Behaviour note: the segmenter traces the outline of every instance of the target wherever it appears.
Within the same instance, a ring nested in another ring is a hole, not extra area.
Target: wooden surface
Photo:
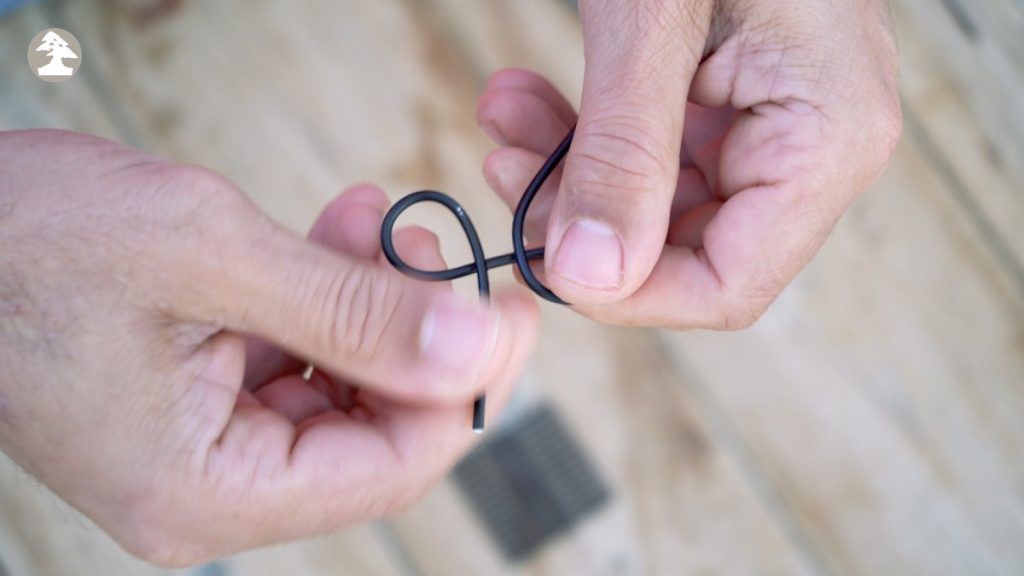
[[[449,481],[399,519],[240,556],[187,572],[195,575],[708,574],[1024,574],[1024,4],[1014,0],[895,0],[893,8],[902,52],[906,134],[889,171],[849,212],[815,261],[755,327],[742,333],[677,333],[604,327],[546,305],[541,345],[525,376],[527,395],[553,401],[614,491],[611,506],[522,565],[508,567]],[[225,173],[284,224],[302,231],[339,188],[360,180],[378,181],[395,197],[430,186],[455,194],[475,217],[491,252],[504,249],[510,218],[486,190],[479,169],[489,146],[473,124],[474,101],[488,73],[505,65],[527,66],[545,73],[570,94],[579,94],[583,67],[578,22],[569,3],[556,0],[380,0],[372,2],[187,2],[179,9],[147,16],[140,3],[77,1],[24,8],[0,24],[0,129],[49,126],[88,131]],[[9,575],[144,575],[164,573],[122,554],[108,538],[6,460],[0,466],[0,559]],[[54,25],[74,31],[86,51],[80,76],[60,86],[39,82],[25,65],[25,49],[35,32]],[[433,220],[452,262],[467,257],[454,225]]]

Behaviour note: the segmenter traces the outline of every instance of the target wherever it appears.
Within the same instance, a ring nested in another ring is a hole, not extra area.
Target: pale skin
[[[25,469],[104,528],[129,551],[162,565],[188,565],[243,549],[318,533],[401,510],[444,474],[472,440],[470,407],[473,397],[486,389],[492,418],[508,394],[534,341],[538,305],[519,287],[496,291],[489,308],[455,297],[449,286],[413,282],[393,271],[379,252],[379,226],[388,202],[383,190],[367,185],[353,187],[328,204],[305,241],[275,225],[225,179],[199,168],[173,164],[108,141],[71,132],[29,131],[0,134],[0,424],[0,447]],[[444,266],[433,234],[411,227],[396,234],[398,248],[409,261],[426,268]],[[308,382],[301,377],[308,361],[318,367]]]
[[[158,564],[189,565],[251,547],[310,535],[389,514],[411,503],[441,476],[471,443],[469,402],[486,389],[491,417],[507,397],[536,337],[537,305],[522,288],[497,289],[489,308],[454,297],[449,286],[418,283],[395,273],[380,255],[378,232],[387,197],[371,184],[353,187],[328,204],[305,240],[277,226],[227,180],[201,168],[182,166],[92,136],[56,131],[0,132],[0,447],[26,470],[98,523],[128,550]],[[543,190],[528,218],[529,242],[547,245],[542,280],[577,311],[602,322],[682,328],[734,329],[750,325],[813,256],[849,203],[877,177],[891,155],[901,128],[895,50],[885,1],[732,0],[580,1],[587,69],[579,115],[548,81],[527,70],[505,70],[493,76],[479,102],[477,120],[501,146],[487,158],[483,172],[499,196],[513,206],[535,170],[573,123],[578,131],[567,160]],[[444,267],[434,235],[415,226],[399,232],[396,242],[406,260],[423,269]],[[307,382],[301,375],[310,362],[317,368]]]
[[[586,63],[580,114],[544,78],[523,69],[495,73],[478,103],[477,121],[501,147],[487,158],[484,169],[488,182],[501,198],[514,207],[529,179],[573,124],[577,124],[575,140],[563,166],[537,197],[528,224],[528,242],[546,245],[545,284],[582,314],[603,322],[674,328],[738,329],[751,325],[816,252],[851,201],[875,180],[893,153],[902,125],[897,86],[897,57],[885,0],[637,0],[629,2],[580,0]]]

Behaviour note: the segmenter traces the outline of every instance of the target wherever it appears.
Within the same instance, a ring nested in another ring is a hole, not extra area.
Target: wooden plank
[[[945,6],[929,0],[897,0],[892,6],[901,44],[903,91],[907,109],[906,138],[915,139],[942,174],[966,214],[972,218],[993,253],[1000,258],[1020,291],[1024,292],[1024,206],[1020,196],[1024,182],[1024,123],[1024,9],[1002,0],[979,2],[945,0]]]
[[[56,498],[32,478],[12,464],[6,457],[0,457],[0,559],[10,576],[45,575],[60,575],[82,573],[83,567],[92,573],[108,574],[112,576],[145,576],[165,573],[164,572],[128,556],[86,518]]]
[[[934,169],[911,143],[906,142],[881,184],[852,210],[817,259],[754,329],[738,334],[666,334],[664,338],[685,371],[712,396],[780,490],[786,503],[838,573],[1015,574],[1024,569],[1024,505],[1018,495],[1024,467],[1019,455],[1024,433],[1019,415],[1024,407],[1024,361],[1020,337],[1024,323],[1021,299],[994,278],[1005,273],[951,199]]]
[[[61,501],[6,459],[0,460],[0,560],[10,576],[58,576],[76,574],[102,574],[106,576],[146,576],[166,575],[185,572],[161,569],[129,556],[89,520]],[[286,573],[336,575],[398,576],[406,572],[394,561],[385,541],[372,526],[365,526],[310,540],[250,552],[217,562],[218,571],[198,569],[192,572],[198,576],[213,573],[267,576]]]

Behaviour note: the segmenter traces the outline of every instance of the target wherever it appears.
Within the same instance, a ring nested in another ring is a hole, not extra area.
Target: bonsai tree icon
[[[50,59],[49,63],[36,69],[39,76],[70,76],[74,73],[73,69],[63,63],[63,59],[77,59],[79,56],[69,47],[69,43],[53,30],[46,32],[39,46],[34,50],[38,52],[46,52]]]

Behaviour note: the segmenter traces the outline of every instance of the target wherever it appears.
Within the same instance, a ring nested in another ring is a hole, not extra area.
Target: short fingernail
[[[459,377],[467,375],[479,367],[493,348],[498,326],[496,313],[478,304],[462,299],[452,293],[445,293],[438,296],[425,316],[420,331],[420,347],[424,358],[430,368],[440,374]]]
[[[496,122],[489,120],[481,123],[481,129],[494,141],[501,146],[508,146],[508,141],[504,134]]]
[[[572,282],[588,288],[604,290],[618,289],[622,282],[623,258],[623,249],[621,240],[616,231],[606,224],[593,220],[577,220],[567,229],[559,246],[554,263],[554,271],[560,276]]]

